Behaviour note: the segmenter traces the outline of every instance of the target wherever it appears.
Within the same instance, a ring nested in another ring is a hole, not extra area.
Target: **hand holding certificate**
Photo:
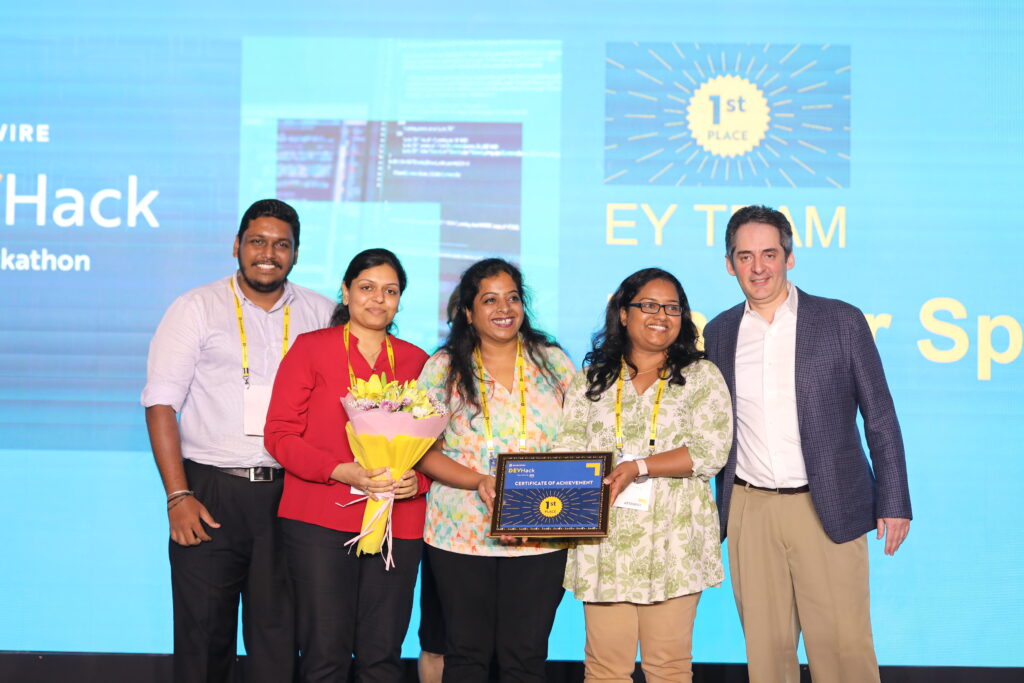
[[[496,476],[496,497],[494,501],[490,536],[574,538],[606,536],[608,527],[609,487],[603,482],[611,467],[611,452],[571,453],[505,453],[499,455]]]

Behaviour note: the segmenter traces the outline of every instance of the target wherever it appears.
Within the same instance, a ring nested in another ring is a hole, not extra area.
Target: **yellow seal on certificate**
[[[547,496],[540,502],[540,510],[541,514],[547,517],[554,517],[561,513],[563,506],[561,499],[556,496]]]

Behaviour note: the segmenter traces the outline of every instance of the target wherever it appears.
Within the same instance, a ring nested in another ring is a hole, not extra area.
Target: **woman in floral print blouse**
[[[717,514],[709,482],[726,462],[732,439],[732,412],[728,389],[718,369],[697,350],[697,335],[683,288],[673,274],[651,267],[628,276],[608,302],[604,327],[594,338],[593,348],[567,392],[558,448],[572,450],[615,450],[618,464],[606,480],[611,486],[613,504],[607,538],[580,541],[569,553],[564,586],[586,604],[586,680],[631,681],[639,643],[643,670],[649,683],[692,680],[691,636],[700,591],[723,581]]]
[[[416,468],[434,479],[429,495],[424,538],[436,582],[447,636],[443,680],[460,683],[487,682],[492,657],[496,659],[502,680],[544,682],[548,636],[561,598],[566,554],[564,543],[528,540],[515,542],[488,537],[496,455],[500,452],[550,450],[554,445],[564,395],[574,373],[571,361],[556,343],[530,324],[521,274],[514,265],[499,259],[486,259],[471,266],[461,277],[453,309],[449,339],[425,364],[417,384],[450,407],[451,419],[445,433]]]

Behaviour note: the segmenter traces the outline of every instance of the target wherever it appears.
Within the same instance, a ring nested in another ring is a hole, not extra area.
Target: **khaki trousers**
[[[868,563],[866,537],[837,545],[825,534],[808,493],[788,495],[735,486],[733,490],[728,522],[728,552],[733,589],[746,641],[750,683],[798,683],[800,679],[796,647],[802,630],[813,683],[878,683],[879,676],[870,623]]]
[[[585,682],[598,682],[631,683],[635,666],[638,642],[641,650],[641,665],[648,683],[678,683],[692,680],[692,632],[700,593],[694,593],[651,604],[615,603],[584,603],[586,627],[585,666]]]

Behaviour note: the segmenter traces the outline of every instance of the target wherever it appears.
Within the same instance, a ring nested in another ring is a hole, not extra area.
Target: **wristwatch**
[[[637,465],[639,473],[635,480],[635,483],[642,484],[646,482],[649,478],[649,474],[647,465],[644,459],[638,459],[635,461]]]

